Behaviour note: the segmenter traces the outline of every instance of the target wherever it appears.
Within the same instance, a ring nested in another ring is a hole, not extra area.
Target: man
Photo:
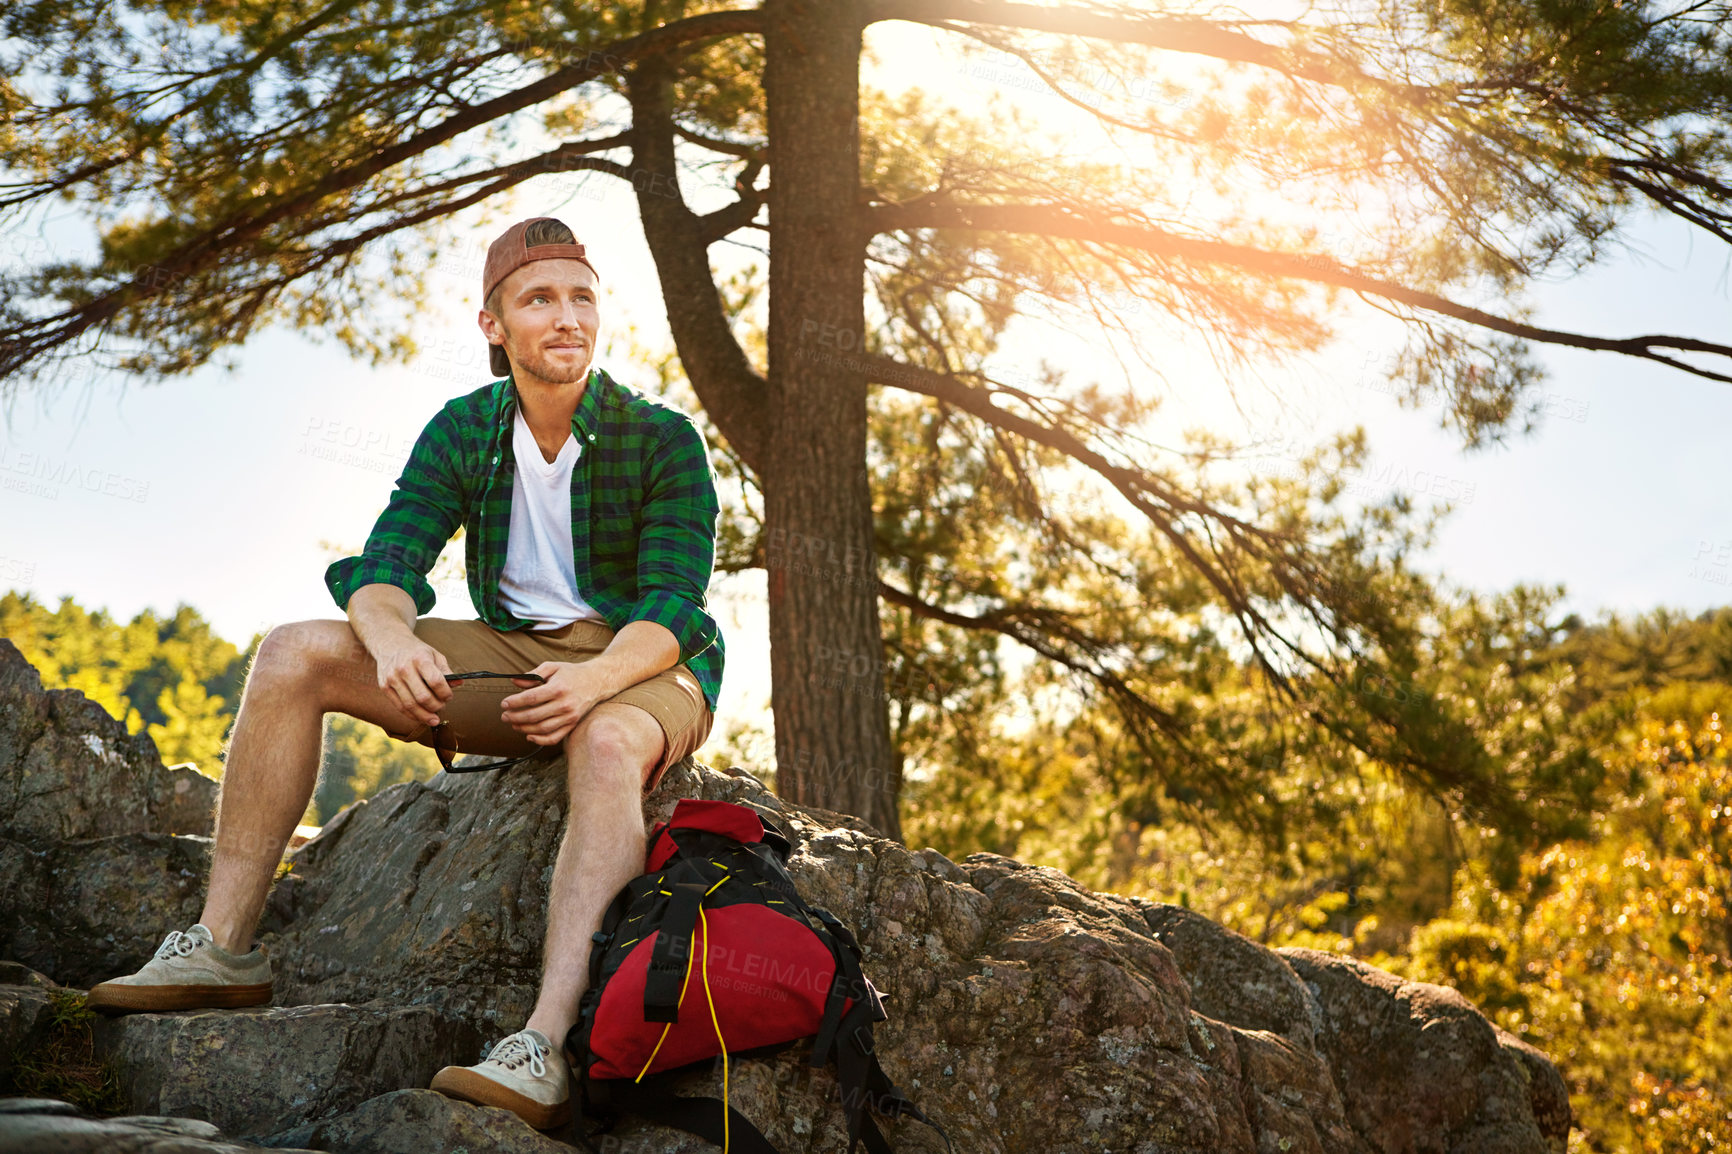
[[[538,218],[512,225],[487,251],[480,322],[499,381],[446,404],[426,427],[361,555],[333,563],[324,579],[348,620],[307,621],[271,629],[254,658],[235,723],[220,796],[209,887],[200,924],[170,935],[143,970],[93,988],[89,1004],[109,1012],[257,1005],[271,1000],[270,962],[250,942],[282,852],[312,793],[321,759],[323,713],[342,712],[380,725],[395,738],[449,750],[511,756],[565,754],[571,806],[550,886],[542,986],[526,1028],[502,1040],[478,1066],[441,1069],[432,1088],[466,1100],[513,1109],[537,1128],[557,1126],[569,1117],[568,1069],[560,1050],[586,985],[591,938],[612,895],[641,870],[646,844],[640,803],[668,765],[697,750],[711,729],[723,665],[723,642],[705,606],[719,507],[702,437],[687,415],[621,387],[592,365],[599,320],[599,277],[568,228],[556,219]],[[459,525],[465,526],[469,592],[481,621],[419,618],[436,600],[424,576]],[[529,678],[447,682],[445,675],[479,671],[539,675]]]

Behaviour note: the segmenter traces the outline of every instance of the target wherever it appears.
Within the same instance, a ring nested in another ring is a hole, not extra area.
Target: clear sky
[[[374,368],[286,331],[265,332],[240,351],[234,372],[213,368],[150,386],[74,374],[65,389],[17,397],[0,432],[0,589],[28,590],[52,607],[63,594],[126,619],[148,606],[164,614],[186,601],[238,645],[277,622],[340,615],[321,583],[333,546],[360,547],[421,427],[446,400],[489,380],[476,322],[480,256],[498,226],[456,225],[431,263],[439,300],[415,321],[423,353],[413,364]],[[1536,435],[1469,455],[1433,429],[1432,414],[1400,411],[1378,387],[1377,364],[1390,350],[1357,337],[1321,358],[1286,366],[1268,382],[1300,401],[1281,435],[1312,436],[1356,422],[1367,426],[1374,455],[1364,482],[1456,498],[1428,565],[1457,583],[1492,591],[1520,582],[1566,584],[1570,606],[1588,615],[1670,606],[1695,612],[1732,601],[1732,389],[1625,357],[1545,350],[1549,418]],[[1644,256],[1622,256],[1581,277],[1534,290],[1537,323],[1615,336],[1661,331],[1724,340],[1732,331],[1725,252],[1676,225],[1650,219],[1630,234]],[[629,191],[606,176],[527,186],[514,208],[562,216],[580,232],[605,280],[604,325],[630,318],[650,345],[665,341],[660,299]],[[713,589],[730,656],[722,714],[767,724],[767,653],[762,574],[719,579]],[[893,88],[918,75],[965,101],[977,95],[965,75],[911,41],[888,39],[894,67],[882,66],[875,79]],[[1177,413],[1221,413],[1220,389],[1194,351],[1176,348],[1162,386]],[[76,220],[0,234],[5,259],[39,259],[77,241]],[[1084,375],[1092,370],[1086,333],[1063,342],[1030,328],[1011,350],[1030,362],[1062,352]],[[436,616],[474,616],[464,588],[441,586]],[[605,348],[597,361],[627,383],[651,380],[647,371]],[[1056,101],[1033,99],[1023,106],[1063,116]]]

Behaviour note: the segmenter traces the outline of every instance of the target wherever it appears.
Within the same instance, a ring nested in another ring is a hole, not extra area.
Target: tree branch
[[[463,133],[623,67],[698,40],[757,31],[762,19],[757,10],[712,12],[680,20],[588,52],[579,62],[562,67],[537,81],[456,114],[398,144],[372,152],[354,163],[337,168],[298,193],[223,220],[182,244],[125,283],[71,310],[16,326],[0,347],[0,379],[6,378],[42,355],[109,321],[125,308],[163,293],[170,284],[220,263],[229,253],[259,238],[270,226],[310,214],[323,199],[358,186],[393,167],[452,140]]]
[[[1177,260],[1228,265],[1272,276],[1306,280],[1375,296],[1525,340],[1560,346],[1614,352],[1663,364],[1709,380],[1732,383],[1732,375],[1707,369],[1657,351],[1661,349],[1702,353],[1732,359],[1732,346],[1693,338],[1654,334],[1624,338],[1603,338],[1526,324],[1451,301],[1443,296],[1409,288],[1361,274],[1329,258],[1272,252],[1243,245],[1185,236],[1144,223],[1125,221],[1060,205],[945,205],[928,202],[904,205],[881,205],[862,210],[863,228],[872,234],[905,229],[932,228],[1032,234],[1130,248]]]
[[[1237,554],[1268,564],[1284,592],[1325,587],[1327,580],[1302,554],[1302,542],[1264,529],[1184,495],[1150,472],[1117,464],[1067,430],[1038,423],[992,404],[992,392],[950,376],[868,352],[857,355],[868,381],[926,395],[948,403],[1010,433],[1055,450],[1095,472],[1124,496],[1219,594],[1272,683],[1284,691],[1292,689],[1286,673],[1275,664],[1269,643],[1324,675],[1334,676],[1329,667],[1283,632],[1256,604],[1222,543],[1211,538],[1203,547],[1179,523],[1184,516],[1221,529]],[[1345,641],[1339,623],[1328,620],[1313,600],[1300,597],[1299,602],[1324,631]]]
[[[1331,85],[1372,85],[1385,90],[1427,94],[1428,89],[1388,82],[1363,73],[1342,62],[1281,48],[1223,28],[1218,21],[1192,17],[1153,16],[1138,18],[1098,11],[1080,11],[1074,6],[1043,7],[997,0],[865,0],[866,22],[901,20],[943,27],[952,22],[995,25],[1135,44],[1266,67],[1286,75]]]
[[[734,182],[738,198],[735,202],[697,218],[699,232],[707,246],[723,239],[733,232],[752,224],[762,206],[768,202],[769,190],[755,188],[756,179],[764,166],[762,161],[754,158],[748,161]]]
[[[879,579],[878,596],[920,617],[964,629],[992,631],[1016,640],[1056,664],[1094,682],[1118,708],[1130,737],[1150,765],[1171,766],[1175,750],[1186,767],[1200,772],[1215,791],[1215,801],[1249,829],[1263,828],[1267,814],[1251,813],[1243,803],[1239,779],[1242,767],[1231,765],[1197,747],[1187,721],[1141,693],[1123,677],[1090,658],[1110,646],[1078,628],[1060,611],[1034,606],[1006,606],[976,615],[962,614],[930,603]],[[1157,734],[1169,744],[1169,750],[1162,750],[1155,741]]]
[[[1610,175],[1613,180],[1633,187],[1668,212],[1707,231],[1732,245],[1732,213],[1679,191],[1638,172],[1658,174],[1701,189],[1721,204],[1732,203],[1732,187],[1704,175],[1660,160],[1645,158],[1623,158],[1610,161]]]
[[[649,177],[639,184],[637,198],[645,236],[655,262],[671,333],[688,379],[714,424],[751,470],[761,476],[767,467],[768,409],[763,378],[756,372],[733,333],[709,264],[708,245],[755,217],[759,205],[742,188],[740,201],[701,218],[691,212],[679,188],[670,74],[663,64],[651,61],[632,70],[627,78],[627,95],[632,107],[633,167]]]
[[[877,588],[880,596],[922,617],[962,628],[993,631],[1016,640],[1067,669],[1084,674],[1099,683],[1120,703],[1135,703],[1135,712],[1154,722],[1167,735],[1182,746],[1188,746],[1187,735],[1174,714],[1136,693],[1121,676],[1054,643],[1055,637],[1090,652],[1108,649],[1108,644],[1076,628],[1061,611],[1036,606],[1004,606],[974,615],[964,614],[929,603],[880,579]]]
[[[394,204],[464,187],[483,180],[517,177],[513,184],[537,175],[585,170],[601,172],[631,182],[631,173],[627,167],[616,162],[593,157],[593,153],[626,146],[630,141],[630,133],[620,133],[611,137],[588,141],[567,142],[554,149],[523,161],[490,169],[466,173],[443,181],[408,190],[384,203]]]
[[[708,150],[749,160],[761,161],[766,157],[767,147],[762,144],[750,144],[716,139],[696,132],[676,122],[673,129],[679,137]]]

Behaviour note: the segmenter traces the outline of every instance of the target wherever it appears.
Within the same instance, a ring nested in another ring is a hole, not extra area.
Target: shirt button
[[[595,434],[591,433],[587,435],[587,439],[592,442],[596,440]]]

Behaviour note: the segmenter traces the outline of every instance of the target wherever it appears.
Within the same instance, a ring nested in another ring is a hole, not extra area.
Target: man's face
[[[595,275],[588,266],[574,259],[535,260],[511,272],[496,288],[497,316],[484,308],[477,319],[489,343],[503,345],[519,381],[526,379],[553,385],[573,384],[584,379],[592,362],[599,324],[598,289]]]

